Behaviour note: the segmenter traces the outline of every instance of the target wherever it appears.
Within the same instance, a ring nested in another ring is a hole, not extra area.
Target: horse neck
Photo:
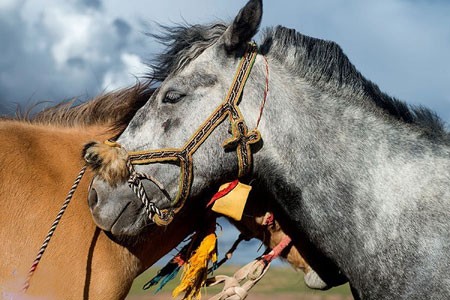
[[[0,156],[2,185],[0,190],[1,210],[1,235],[9,243],[2,243],[1,259],[3,267],[0,272],[2,284],[6,289],[15,290],[21,285],[42,242],[83,163],[81,156],[81,150],[84,144],[91,140],[103,140],[113,133],[108,133],[104,127],[72,128],[62,128],[11,121],[0,122],[2,152]],[[31,283],[29,294],[52,295],[57,298],[72,294],[76,298],[103,293],[102,297],[117,299],[125,297],[132,281],[142,269],[140,260],[126,248],[111,241],[104,233],[97,229],[90,214],[86,199],[91,175],[87,173],[81,182],[68,209],[63,217]]]
[[[30,266],[47,232],[82,165],[81,150],[84,144],[92,140],[104,140],[117,133],[108,131],[107,127],[63,128],[28,124],[10,121],[0,123],[1,145],[2,151],[0,155],[2,186],[0,193],[1,216],[0,223],[1,237],[15,236],[3,239],[10,242],[1,244],[4,248],[0,253],[0,261],[7,264],[0,269],[0,281],[7,290],[18,290],[23,282]],[[116,299],[123,299],[128,292],[134,278],[179,244],[188,235],[193,232],[198,210],[194,207],[184,210],[167,228],[153,228],[132,245],[123,246],[113,241],[95,226],[86,201],[89,182],[93,176],[87,172],[77,189],[73,199],[59,225],[31,283],[29,294],[50,295],[59,300],[71,294],[73,298]]]
[[[255,171],[269,189],[268,193],[278,202],[286,226],[293,227],[317,246],[334,260],[344,270],[364,256],[377,251],[377,245],[389,242],[390,233],[403,230],[407,226],[418,227],[421,208],[432,214],[448,210],[450,194],[446,186],[449,163],[449,150],[447,146],[430,140],[406,124],[393,120],[380,113],[374,113],[374,106],[355,104],[355,100],[331,95],[300,78],[294,79],[289,75],[284,76],[272,71],[271,76],[270,95],[260,128],[265,144],[255,158]],[[404,224],[400,223],[400,216],[406,213],[410,219]],[[423,198],[428,200],[428,208],[423,207]],[[273,66],[270,70],[281,70],[281,66]],[[443,196],[437,199],[436,194]]]

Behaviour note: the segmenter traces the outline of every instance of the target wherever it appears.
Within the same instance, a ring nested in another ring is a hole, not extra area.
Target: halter
[[[224,100],[201,126],[197,130],[181,148],[167,148],[132,152],[128,152],[128,166],[130,173],[129,185],[143,202],[149,216],[157,225],[166,225],[171,222],[174,216],[183,206],[189,195],[193,179],[193,154],[219,125],[228,117],[232,131],[232,137],[226,140],[222,146],[227,150],[235,150],[237,154],[239,167],[238,178],[241,178],[250,173],[252,168],[252,156],[251,145],[260,141],[261,136],[257,128],[249,131],[238,105],[243,90],[257,55],[257,45],[251,42],[240,62],[232,84]],[[144,165],[154,163],[174,163],[180,166],[181,170],[178,193],[172,204],[175,208],[159,210],[153,202],[149,201],[142,184],[141,179],[147,179],[154,183],[167,197],[167,193],[160,183],[153,177],[135,172],[132,165]],[[265,97],[268,92],[265,88]]]

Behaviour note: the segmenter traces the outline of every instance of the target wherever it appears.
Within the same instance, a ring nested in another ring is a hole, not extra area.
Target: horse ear
[[[228,53],[233,52],[241,48],[247,44],[257,32],[261,23],[263,7],[262,0],[250,0],[240,11],[233,22],[224,33],[223,38],[225,48]]]

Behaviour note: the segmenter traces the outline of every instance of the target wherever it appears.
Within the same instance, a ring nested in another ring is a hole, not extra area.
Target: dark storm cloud
[[[113,24],[119,36],[125,38],[129,35],[131,31],[131,27],[127,22],[122,19],[118,19],[120,18],[114,20]]]
[[[97,95],[107,89],[112,89],[133,83],[135,79],[133,75],[143,71],[131,68],[140,65],[138,57],[133,51],[134,45],[141,42],[142,34],[136,31],[124,20],[107,18],[99,12],[92,10],[86,11],[86,5],[95,8],[101,7],[101,1],[81,1],[73,5],[65,4],[50,6],[41,12],[32,20],[23,14],[27,1],[16,1],[14,6],[0,7],[0,40],[5,42],[0,42],[0,86],[2,111],[8,110],[12,103],[25,103],[29,105],[42,101],[55,101],[75,97],[83,99]]]
[[[100,0],[79,0],[80,4],[81,4],[87,7],[96,9],[98,10],[102,8],[102,1]]]

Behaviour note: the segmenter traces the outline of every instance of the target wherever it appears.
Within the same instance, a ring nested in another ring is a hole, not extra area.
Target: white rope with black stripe
[[[130,187],[143,204],[147,214],[150,220],[154,220],[154,216],[157,215],[162,220],[167,220],[172,217],[173,211],[164,211],[158,208],[154,202],[150,201],[145,191],[145,189],[142,183],[142,179],[148,180],[155,184],[164,195],[169,201],[169,203],[173,203],[167,191],[162,184],[162,183],[152,176],[144,173],[137,173],[129,159],[127,162],[127,167],[130,175],[129,176],[128,183]]]
[[[60,210],[51,226],[51,227],[32,265],[30,269],[26,280],[22,288],[22,292],[25,293],[28,289],[30,285],[30,281],[44,253],[65,211],[67,207],[72,199],[75,192],[86,170],[87,166],[83,166],[73,184]]]

